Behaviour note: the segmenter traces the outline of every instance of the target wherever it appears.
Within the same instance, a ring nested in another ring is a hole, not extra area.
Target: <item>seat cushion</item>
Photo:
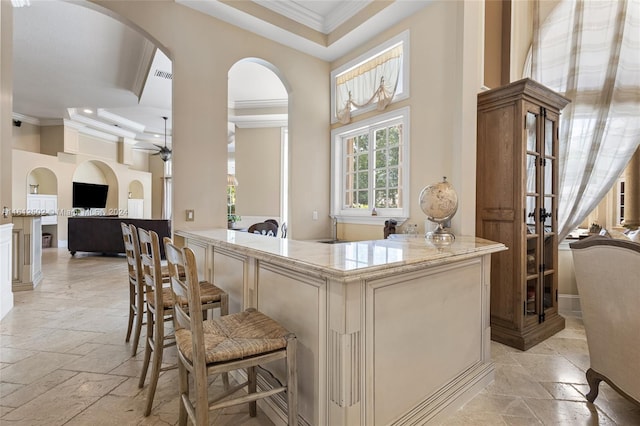
[[[287,342],[285,336],[291,333],[269,317],[256,310],[248,310],[239,313],[227,315],[203,322],[205,353],[205,357],[207,364],[241,359],[286,348]],[[188,360],[192,362],[192,338],[190,330],[180,329],[175,332],[176,343],[180,351]]]
[[[164,309],[173,309],[174,301],[172,288],[168,287],[163,287],[163,301]],[[147,291],[146,296],[147,294],[147,301],[151,306],[155,306],[155,295],[153,291]]]
[[[211,283],[206,281],[200,281],[200,297],[201,303],[209,303],[218,302],[221,300],[221,296],[226,293],[225,292]],[[180,304],[183,305],[187,303],[186,299],[180,295],[179,300]]]

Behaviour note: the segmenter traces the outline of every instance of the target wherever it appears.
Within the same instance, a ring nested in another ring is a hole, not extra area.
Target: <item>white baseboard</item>
[[[558,296],[558,311],[562,316],[582,317],[580,299],[580,295],[560,294]]]

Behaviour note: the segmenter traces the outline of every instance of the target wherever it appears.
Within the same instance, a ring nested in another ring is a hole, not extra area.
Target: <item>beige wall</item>
[[[411,152],[412,170],[409,190],[412,196],[410,222],[422,224],[424,216],[416,201],[421,188],[446,176],[457,188],[461,199],[459,212],[454,221],[454,229],[466,234],[475,233],[475,103],[481,80],[482,4],[478,2],[435,2],[332,64],[311,57],[172,2],[132,2],[95,0],[95,4],[110,9],[115,15],[141,31],[160,46],[173,61],[174,157],[174,228],[226,227],[226,173],[227,71],[238,60],[248,57],[259,58],[271,64],[289,91],[290,195],[289,229],[291,237],[299,239],[324,238],[331,234],[329,215],[330,148],[329,143],[329,74],[330,70],[406,29],[411,30],[411,98],[391,107],[411,106]],[[184,222],[184,209],[196,210],[194,222]],[[312,211],[318,211],[319,221],[311,221]],[[207,191],[203,192],[198,182],[208,182]],[[371,237],[378,238],[378,231],[371,230]]]
[[[280,218],[281,185],[280,181],[281,161],[281,128],[272,127],[270,128],[236,128],[235,140],[236,176],[239,184],[236,188],[236,214],[243,216],[264,216]]]
[[[65,137],[63,124],[56,126],[40,126],[40,153],[55,156],[59,152],[65,152],[64,141]],[[22,145],[24,144],[20,143],[18,144]]]
[[[475,234],[475,160],[477,94],[481,87],[482,73],[481,67],[482,37],[477,35],[482,27],[482,2],[460,2],[438,1],[431,4],[339,60],[330,65],[334,69],[405,30],[410,29],[410,98],[390,105],[387,110],[410,106],[410,145],[411,171],[409,193],[411,198],[409,223],[418,223],[418,233],[424,233],[424,213],[419,209],[418,196],[424,186],[441,180],[445,175],[459,193],[460,206],[453,223],[454,233]],[[381,222],[380,226],[346,224],[340,227],[338,238],[347,240],[353,238],[363,239],[380,238],[384,226]],[[354,122],[370,117],[373,113],[354,118]]]
[[[23,121],[20,127],[12,126],[12,133],[13,149],[19,149],[34,152],[40,152],[40,127]]]
[[[37,173],[43,173],[42,169],[48,170],[54,175],[57,182],[57,188],[53,189],[46,187],[46,193],[58,194],[58,215],[57,236],[61,246],[66,245],[67,233],[67,217],[72,214],[72,184],[73,180],[95,183],[106,183],[110,185],[107,203],[108,214],[119,214],[123,216],[127,208],[128,192],[129,185],[133,181],[139,181],[142,185],[145,199],[144,208],[144,217],[151,217],[151,173],[131,170],[128,166],[116,163],[108,159],[82,154],[75,155],[62,153],[54,156],[15,149],[12,153],[13,172],[10,181],[12,185],[12,201],[9,205],[15,210],[26,209],[26,201],[30,176],[32,171],[37,170]]]
[[[329,100],[329,65],[325,62],[253,34],[172,2],[132,2],[95,0],[96,4],[106,7],[144,32],[161,47],[173,62],[173,137],[176,142],[173,151],[173,207],[174,229],[226,227],[227,121],[227,72],[238,60],[249,57],[259,58],[271,64],[289,91],[289,130],[291,175],[290,184],[290,198],[295,204],[291,206],[289,226],[292,238],[303,239],[326,236],[330,232],[329,209],[329,129],[328,122]],[[185,222],[185,209],[195,209],[195,222]],[[318,210],[320,221],[309,221],[314,210]],[[316,159],[311,165],[306,162],[307,157]],[[300,176],[313,176],[313,179],[304,179]],[[202,187],[201,182],[206,182],[206,192]]]

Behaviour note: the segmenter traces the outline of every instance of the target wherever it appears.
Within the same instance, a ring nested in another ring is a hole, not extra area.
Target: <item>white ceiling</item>
[[[62,120],[86,133],[94,133],[104,137],[127,137],[141,141],[161,143],[164,131],[163,115],[168,117],[169,143],[171,130],[171,62],[143,36],[112,18],[75,2],[55,0],[31,0],[30,7],[14,8],[14,119],[44,125],[58,123]],[[397,0],[331,45],[324,46],[292,33],[216,0],[174,0],[179,3],[323,59],[332,60],[344,54],[385,28],[427,4],[427,0]],[[321,0],[253,0],[259,5],[270,9],[319,33],[328,34],[367,6],[373,0]],[[272,106],[286,99],[286,91],[273,72],[255,62],[241,62],[233,66],[229,76],[229,105],[237,109],[247,104],[254,108],[262,103]]]

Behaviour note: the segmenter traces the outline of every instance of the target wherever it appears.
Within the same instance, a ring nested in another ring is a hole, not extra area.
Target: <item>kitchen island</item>
[[[276,238],[218,229],[198,231],[178,230],[175,239],[192,248],[197,256],[200,279],[208,279],[229,293],[231,313],[254,307],[275,319],[298,336],[298,393],[300,424],[340,426],[426,424],[456,410],[493,380],[494,369],[490,359],[490,334],[489,311],[491,254],[506,249],[504,245],[472,237],[459,237],[448,247],[437,248],[418,237],[331,244]],[[261,407],[276,425],[285,424],[286,400],[280,396],[262,401]],[[285,376],[282,364],[270,364],[265,367],[281,382]],[[262,378],[258,386],[269,387],[268,381]]]

